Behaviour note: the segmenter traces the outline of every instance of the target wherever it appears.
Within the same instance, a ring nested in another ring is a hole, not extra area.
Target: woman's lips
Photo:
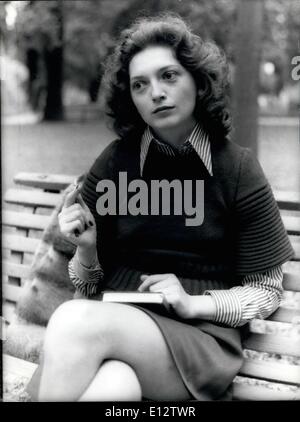
[[[174,109],[174,106],[162,106],[157,108],[153,111],[153,115],[154,114],[165,111]]]

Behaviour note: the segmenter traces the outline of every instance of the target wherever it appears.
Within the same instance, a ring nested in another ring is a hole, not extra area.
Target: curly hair
[[[194,78],[197,89],[197,95],[194,113],[196,119],[201,122],[208,134],[225,138],[231,130],[231,118],[227,108],[228,68],[225,56],[213,42],[204,41],[192,32],[186,23],[178,16],[169,13],[150,18],[146,17],[140,18],[130,27],[122,31],[120,38],[112,55],[108,58],[104,78],[106,109],[106,114],[112,118],[114,131],[122,138],[133,134],[142,135],[146,125],[137,110],[131,98],[129,75],[129,64],[134,55],[149,46],[158,45],[170,47],[174,52],[177,59],[180,63]]]

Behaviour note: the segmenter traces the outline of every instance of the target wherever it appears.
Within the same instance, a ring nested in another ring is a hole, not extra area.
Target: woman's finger
[[[84,212],[81,207],[77,204],[79,208],[74,208],[73,209],[74,205],[61,211],[58,216],[59,225],[62,232],[63,232],[65,224],[71,223],[78,220],[81,222],[83,229],[87,229],[88,227],[85,220],[84,216]]]
[[[151,275],[149,276],[143,275],[140,277],[142,281],[142,283],[139,287],[138,290],[140,291],[144,291],[148,289],[152,284],[162,281],[174,275],[172,274],[154,274],[156,275]]]
[[[66,214],[61,214],[59,218],[60,224],[70,223],[79,219],[81,221],[83,225],[86,225],[86,221],[84,211],[76,210],[72,211],[74,212],[64,213]]]
[[[88,207],[84,201],[82,197],[81,193],[79,193],[77,199],[81,206],[82,206],[84,210],[89,212],[89,208]]]
[[[66,195],[63,207],[67,208],[74,204],[75,204],[77,197],[79,193],[79,185],[76,185],[73,190]]]
[[[82,207],[85,212],[86,223],[92,226],[95,224],[94,218],[89,208],[84,201],[81,194],[79,192],[77,199],[78,202]]]
[[[77,237],[85,230],[84,224],[79,220],[75,220],[75,221],[63,224],[61,227],[61,232],[65,235],[67,236],[70,235]]]
[[[166,289],[170,288],[173,284],[174,286],[174,280],[170,278],[166,278],[168,279],[151,284],[149,288],[149,291],[154,292],[159,292],[164,293]]]

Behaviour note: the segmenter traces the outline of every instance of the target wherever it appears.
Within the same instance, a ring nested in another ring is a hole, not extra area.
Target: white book
[[[148,292],[142,292],[132,291],[120,292],[104,291],[102,301],[107,302],[128,303],[161,305],[168,309],[169,309],[169,305],[166,301],[162,293]]]

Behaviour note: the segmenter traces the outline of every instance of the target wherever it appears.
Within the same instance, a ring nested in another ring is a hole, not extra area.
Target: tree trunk
[[[35,88],[37,80],[40,78],[39,71],[39,53],[37,49],[31,47],[27,49],[26,54],[26,63],[29,75],[28,80],[27,90],[29,102],[33,110],[38,110],[38,97],[37,92]]]
[[[56,2],[56,7],[52,9],[57,22],[58,40],[58,44],[51,48],[45,48],[45,62],[46,74],[47,88],[46,103],[44,113],[44,120],[58,121],[64,118],[62,95],[63,81],[63,22],[62,1],[58,0]]]
[[[259,72],[262,36],[262,27],[264,7],[263,0],[239,0],[238,11],[238,18],[236,35],[235,58],[235,70],[233,92],[233,108],[234,140],[240,145],[251,148],[253,152],[257,154],[258,118],[258,101],[259,79]]]

